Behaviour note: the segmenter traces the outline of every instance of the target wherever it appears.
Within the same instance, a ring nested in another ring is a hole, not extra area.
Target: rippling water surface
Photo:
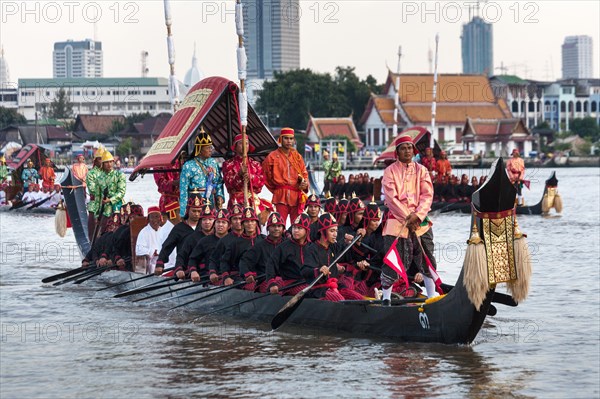
[[[97,290],[93,279],[77,287],[69,283],[58,288],[41,284],[41,278],[76,267],[80,260],[71,231],[63,240],[54,233],[54,217],[0,213],[0,398],[161,397],[272,397],[283,398],[348,397],[381,398],[460,397],[483,398],[510,397],[544,397],[597,398],[600,394],[600,326],[599,307],[600,219],[599,168],[557,169],[564,209],[562,216],[520,216],[521,229],[528,234],[534,262],[534,273],[529,298],[516,309],[498,305],[498,315],[488,318],[473,346],[398,343],[290,328],[271,334],[266,325],[243,322],[218,316],[191,322],[192,314],[112,298],[113,292]],[[447,214],[434,216],[436,251],[442,279],[453,284],[460,270],[469,231],[469,216]],[[146,208],[158,200],[151,177],[129,184],[126,198],[141,202]],[[525,194],[529,204],[538,201],[550,169],[528,170],[533,188]]]

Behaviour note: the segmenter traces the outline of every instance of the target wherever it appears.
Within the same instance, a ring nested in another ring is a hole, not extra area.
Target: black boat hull
[[[84,256],[88,253],[91,247],[90,241],[88,235],[88,214],[85,201],[86,200],[85,189],[81,181],[72,174],[71,168],[67,166],[59,183],[61,184],[68,215],[70,219],[73,230],[80,252]]]
[[[462,283],[462,272],[455,287],[439,301],[427,304],[414,304],[386,307],[375,304],[369,305],[365,304],[339,303],[307,298],[286,322],[298,327],[346,332],[353,335],[383,338],[395,341],[424,342],[434,342],[448,344],[469,344],[474,340],[482,325],[490,306],[493,290],[488,293],[488,298],[478,312],[470,302]],[[291,297],[272,295],[232,307],[220,313],[247,320],[269,323],[273,317]],[[192,303],[183,308],[193,312],[195,316],[263,295],[238,289],[231,289],[226,291]],[[123,282],[140,276],[129,272],[109,272],[104,279],[108,283]],[[140,287],[153,282],[160,281],[161,277],[152,277],[140,281],[132,282],[118,286],[122,291]],[[203,293],[161,303],[173,306],[207,295]],[[170,295],[175,296],[179,293],[165,294],[169,290],[164,287],[165,296]],[[145,295],[151,295],[162,291],[156,290]]]

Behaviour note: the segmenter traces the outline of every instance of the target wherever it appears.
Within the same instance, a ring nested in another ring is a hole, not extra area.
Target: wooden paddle
[[[113,266],[106,266],[101,268],[95,267],[91,267],[85,268],[86,270],[80,273],[54,283],[53,286],[57,286],[73,281],[77,280],[83,277],[90,276],[94,276],[97,274],[101,273],[106,270]]]
[[[109,289],[125,284],[141,280],[155,276],[154,274],[149,274],[141,277],[115,284],[104,287],[97,290],[97,291],[101,291]],[[173,267],[163,270],[163,274],[170,271],[174,269],[174,267]]]
[[[223,311],[233,307],[241,305],[245,303],[260,299],[268,296],[275,295],[270,293],[265,293],[265,294],[239,302],[223,307],[217,309],[201,315],[189,321],[193,321],[199,319],[200,319],[209,315]],[[290,285],[283,287],[281,291],[287,290],[305,283],[305,281],[299,281]]]
[[[307,292],[311,290],[314,285],[325,275],[322,272],[312,283],[289,300],[278,312],[271,321],[271,326],[274,331],[281,326],[301,304]],[[363,237],[359,233],[348,245],[331,263],[328,267],[330,270],[357,241]]]
[[[108,188],[105,188],[103,194],[103,200],[102,200],[98,216],[97,216],[95,225],[94,230],[91,241],[90,248],[93,248],[99,233],[100,229],[101,222],[104,210],[105,204],[104,199],[107,199],[108,195]]]
[[[43,284],[44,283],[48,283],[68,277],[90,269],[94,267],[79,267],[68,271],[62,272],[58,274],[47,277],[41,280]]]
[[[180,283],[184,280],[173,283],[169,282],[178,278],[174,276],[160,281],[157,281],[138,288],[133,289],[119,293],[113,296],[115,298],[128,297],[126,296],[134,295],[145,292],[167,287],[173,285]]]
[[[138,298],[132,301],[134,302],[138,302],[154,298],[168,294],[191,288],[193,288],[206,283],[210,281],[208,277],[204,280],[201,280],[197,282],[193,282],[189,285],[181,287],[171,290],[139,298]],[[190,282],[189,280],[186,280],[186,282]]]
[[[27,210],[35,209],[36,208],[40,206],[52,198],[57,194],[53,194],[35,203],[26,209]]]
[[[247,284],[245,280],[242,281],[225,287],[220,286],[223,289],[217,290],[212,290],[215,292],[212,292],[204,296],[192,300],[176,306],[169,309],[169,311],[181,307],[185,306],[192,303],[212,296],[229,290],[235,288],[242,286]],[[257,280],[265,276],[264,275],[260,275],[262,276],[257,276]],[[182,295],[185,296],[192,295],[195,293],[190,293],[192,294],[188,294]],[[178,298],[183,297],[181,296],[180,296],[176,298]]]

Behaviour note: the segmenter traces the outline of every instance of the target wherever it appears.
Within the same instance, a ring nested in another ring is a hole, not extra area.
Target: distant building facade
[[[113,115],[117,114],[126,116],[136,113],[142,113],[147,112],[153,115],[165,112],[172,113],[169,94],[168,79],[164,78],[81,78],[77,79],[18,79],[18,104],[19,112],[29,120],[34,120],[36,111],[40,113],[43,118],[49,110],[50,104],[54,101],[59,90],[64,88],[73,107],[73,116],[84,114]],[[180,88],[182,93],[187,92],[181,83]]]
[[[82,41],[75,41],[69,40],[65,42],[58,42],[54,43],[53,59],[53,78],[101,78],[103,75],[103,60],[102,43],[98,41],[94,41],[90,39]]]
[[[584,35],[578,36],[567,36],[562,46],[562,75],[563,79],[594,78],[593,63],[593,50],[592,37]]]
[[[244,21],[245,43],[248,60],[248,79],[272,79],[275,71],[286,71],[300,68],[300,37],[299,33],[300,11],[299,0],[249,0],[244,3]]]
[[[475,16],[471,21],[463,26],[461,40],[462,56],[463,74],[484,74],[489,76],[493,74],[494,69],[493,58],[493,34],[492,25],[485,22],[482,18]]]

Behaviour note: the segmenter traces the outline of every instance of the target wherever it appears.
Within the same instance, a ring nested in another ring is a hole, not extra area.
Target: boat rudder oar
[[[275,330],[281,326],[294,312],[299,307],[305,296],[320,279],[325,276],[322,272],[313,282],[289,300],[278,312],[272,319],[271,324],[272,329]],[[334,266],[357,241],[362,238],[362,234],[357,234],[354,238],[344,249],[331,263],[328,267],[330,269]]]

